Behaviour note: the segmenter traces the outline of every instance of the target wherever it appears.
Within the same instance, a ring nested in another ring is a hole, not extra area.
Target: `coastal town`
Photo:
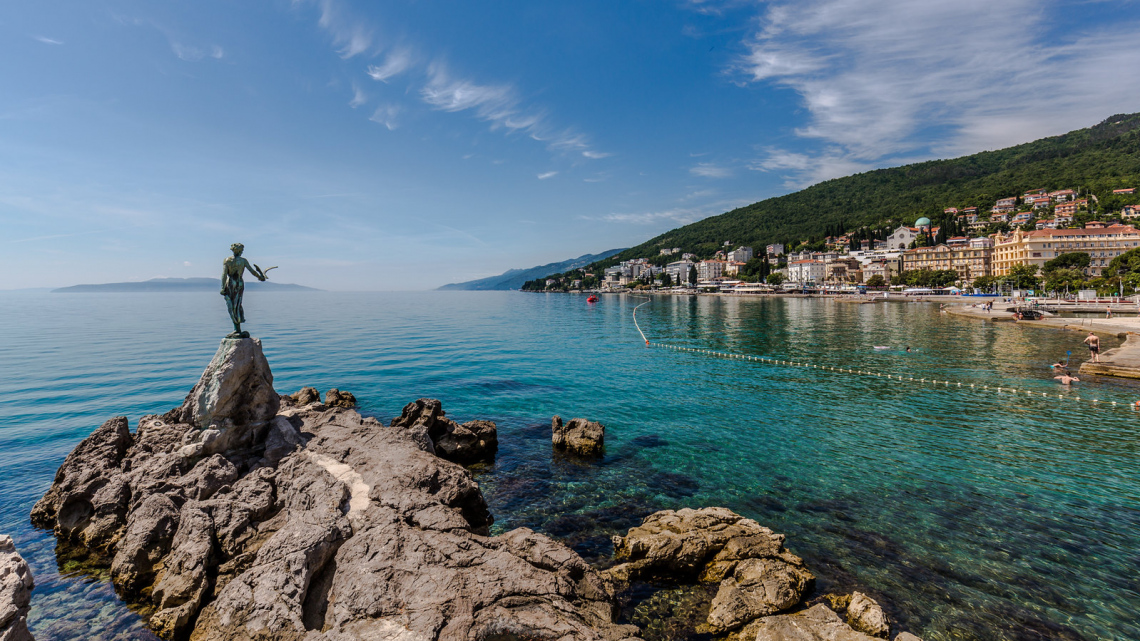
[[[524,289],[544,291],[654,289],[711,291],[729,293],[900,291],[915,293],[996,293],[1040,290],[1075,295],[1079,292],[1122,293],[1140,288],[1140,274],[1112,260],[1140,247],[1140,230],[1132,224],[1140,217],[1140,200],[1135,187],[1112,189],[1111,198],[1120,208],[1101,207],[1098,197],[1071,189],[1053,190],[1038,189],[994,201],[987,211],[975,206],[944,208],[937,224],[925,216],[890,229],[855,231],[792,244],[775,243],[759,248],[733,244],[729,239],[710,256],[701,256],[678,247],[661,248],[657,257],[627,259],[599,269],[585,268],[528,282]]]

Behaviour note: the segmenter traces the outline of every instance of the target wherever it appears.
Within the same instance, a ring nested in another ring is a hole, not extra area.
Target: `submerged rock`
[[[846,610],[847,615],[846,619],[848,624],[855,629],[875,637],[888,638],[890,627],[888,618],[877,602],[861,592],[856,591],[852,594]]]
[[[497,429],[493,421],[477,420],[459,424],[447,418],[438,399],[421,398],[405,406],[400,417],[393,419],[390,426],[406,430],[414,441],[423,449],[451,461],[464,464],[493,460],[498,448]]]
[[[180,408],[171,411],[164,418],[169,421],[191,425],[185,434],[180,454],[188,458],[253,447],[263,441],[265,426],[277,414],[281,400],[272,386],[273,378],[259,339],[253,338],[223,339],[214,357]]]
[[[264,420],[266,427],[245,432],[250,438],[222,440],[236,447],[186,457],[183,437],[202,403],[189,403],[165,416],[145,416],[132,436],[124,418],[112,419],[81,443],[62,465],[53,485],[32,513],[36,523],[110,558],[112,580],[122,596],[151,610],[149,624],[161,637],[200,640],[271,640],[428,639],[432,640],[571,639],[616,641],[637,636],[636,627],[616,624],[616,592],[612,582],[566,546],[526,528],[488,537],[492,516],[471,472],[444,456],[462,460],[495,451],[494,424],[483,420],[459,425],[445,418],[437,400],[425,399],[409,405],[391,428],[346,409],[316,404],[288,407],[265,419],[266,406],[245,416]],[[267,372],[244,378],[256,388],[271,380]],[[236,349],[219,351],[226,359],[249,360]],[[207,371],[234,371],[239,367],[223,362]]]
[[[604,439],[605,427],[597,422],[592,422],[582,418],[574,418],[564,425],[560,416],[555,415],[552,420],[552,443],[555,450],[566,451],[576,455],[593,457],[604,455]]]
[[[34,587],[34,580],[28,565],[16,550],[11,537],[0,534],[0,641],[35,641],[28,629],[27,622],[31,591]]]

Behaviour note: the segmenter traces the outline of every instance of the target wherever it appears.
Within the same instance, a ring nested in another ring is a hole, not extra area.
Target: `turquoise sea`
[[[660,297],[637,311],[649,339],[665,343],[915,378],[915,382],[644,347],[630,313],[644,299],[612,295],[591,306],[581,296],[486,292],[369,293],[255,292],[245,297],[249,331],[263,340],[280,392],[292,392],[304,385],[352,390],[364,411],[387,421],[415,397],[439,397],[451,418],[491,418],[499,425],[501,449],[495,465],[478,473],[500,531],[526,525],[564,540],[593,562],[606,563],[610,539],[656,509],[723,504],[789,536],[787,545],[817,574],[817,592],[862,590],[877,598],[903,628],[927,639],[1140,639],[1140,414],[1131,409],[1140,386],[1110,381],[1085,381],[1065,392],[1053,381],[1047,365],[1070,350],[1083,359],[1079,334],[986,323],[941,315],[934,304],[854,304],[823,300]],[[223,300],[215,294],[65,294],[0,292],[0,531],[12,534],[37,576],[30,622],[39,640],[152,638],[103,579],[57,563],[52,536],[29,526],[28,513],[71,448],[109,417],[164,412],[180,403],[228,330]],[[607,425],[607,456],[595,465],[551,457],[548,426],[552,415],[598,419]],[[635,617],[641,594],[626,610]]]

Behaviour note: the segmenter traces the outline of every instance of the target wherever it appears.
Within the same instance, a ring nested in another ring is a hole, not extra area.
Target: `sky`
[[[0,4],[0,289],[218,275],[230,243],[242,242],[252,263],[279,266],[272,279],[334,290],[410,290],[430,288],[642,242],[669,229],[824,180],[870,169],[996,149],[1092,125],[1114,114],[1140,112],[1140,3],[1128,1],[933,0],[586,0],[530,2],[292,0],[163,2],[120,0],[44,1]]]

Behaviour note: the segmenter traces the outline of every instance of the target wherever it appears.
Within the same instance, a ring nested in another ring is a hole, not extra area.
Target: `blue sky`
[[[423,289],[640,242],[667,229],[823,180],[872,168],[994,149],[1094,124],[1111,114],[1140,111],[1140,9],[1136,2],[808,0],[782,2],[629,0],[554,2],[350,1],[156,2],[84,0],[3,4],[0,16],[0,288],[215,275],[230,243],[240,241],[259,265],[281,265],[273,278],[329,289]]]

